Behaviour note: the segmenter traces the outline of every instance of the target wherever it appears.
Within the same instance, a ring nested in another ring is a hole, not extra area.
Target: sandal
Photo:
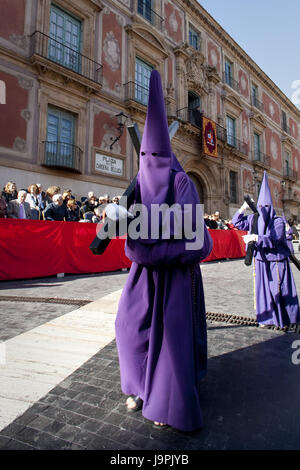
[[[129,408],[127,403],[126,402],[127,411],[130,413],[138,411],[142,408],[143,404],[143,402],[141,398],[139,396],[135,395],[131,395],[127,398],[131,398],[135,403],[135,406],[131,408]]]
[[[157,422],[153,422],[153,427],[157,429],[163,429],[168,427],[168,425],[163,423]]]

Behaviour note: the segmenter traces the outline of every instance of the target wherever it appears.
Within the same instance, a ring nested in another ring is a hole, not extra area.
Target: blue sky
[[[300,108],[300,0],[198,0],[199,2],[245,51],[287,96]]]

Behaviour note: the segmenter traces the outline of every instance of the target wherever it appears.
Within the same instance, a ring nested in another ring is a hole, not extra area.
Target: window
[[[237,203],[237,173],[233,171],[230,171],[230,202],[233,203]]]
[[[74,167],[74,148],[75,126],[75,117],[70,113],[55,108],[49,107],[48,109],[47,124],[47,138],[45,150],[45,164],[51,165],[62,166],[72,168]]]
[[[189,43],[194,49],[199,50],[200,48],[200,37],[199,33],[195,31],[191,26],[189,29]]]
[[[260,155],[260,135],[256,133],[254,133],[254,160],[259,161],[261,160]]]
[[[236,140],[235,129],[235,119],[234,119],[229,116],[226,117],[227,131],[227,143],[230,145],[235,147],[236,143],[235,138]]]
[[[154,67],[148,64],[137,58],[136,58],[135,81],[135,99],[139,102],[145,105],[149,104],[148,103],[149,89],[149,84],[151,72]]]
[[[151,23],[152,23],[152,0],[138,0],[138,13]]]
[[[199,127],[200,127],[201,123],[201,109],[200,111],[201,104],[200,97],[194,93],[189,91],[188,96],[188,118],[189,122]]]
[[[65,12],[52,5],[50,15],[50,37],[48,53],[48,58],[80,74],[81,66],[81,22]]]
[[[285,112],[283,110],[282,113],[282,129],[285,131],[287,131],[287,117]]]
[[[225,60],[225,83],[229,85],[230,86],[232,86],[233,74],[233,65],[229,60]]]
[[[252,104],[257,107],[258,101],[258,87],[254,84],[252,84],[251,88],[251,92]]]
[[[284,163],[285,171],[285,175],[287,175],[287,177],[290,173],[290,161],[291,157],[289,152],[285,152],[285,159]]]

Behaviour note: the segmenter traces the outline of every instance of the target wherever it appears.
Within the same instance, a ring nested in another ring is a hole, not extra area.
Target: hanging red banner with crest
[[[203,152],[207,155],[214,157],[218,157],[217,140],[216,127],[216,123],[213,121],[203,116],[202,121],[202,132],[203,148]]]

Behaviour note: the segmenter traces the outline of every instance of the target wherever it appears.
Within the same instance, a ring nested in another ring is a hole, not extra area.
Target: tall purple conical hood
[[[158,71],[153,70],[150,77],[149,96],[147,115],[141,145],[139,178],[142,203],[149,208],[151,204],[161,204],[165,202],[168,190],[172,160],[172,153],[163,93],[160,75]]]
[[[266,171],[264,171],[264,175],[260,190],[260,191],[257,203],[257,208],[260,216],[258,220],[258,234],[260,235],[269,234],[270,228],[273,223],[273,220],[276,215],[274,208],[270,188],[268,182],[268,177]]]

